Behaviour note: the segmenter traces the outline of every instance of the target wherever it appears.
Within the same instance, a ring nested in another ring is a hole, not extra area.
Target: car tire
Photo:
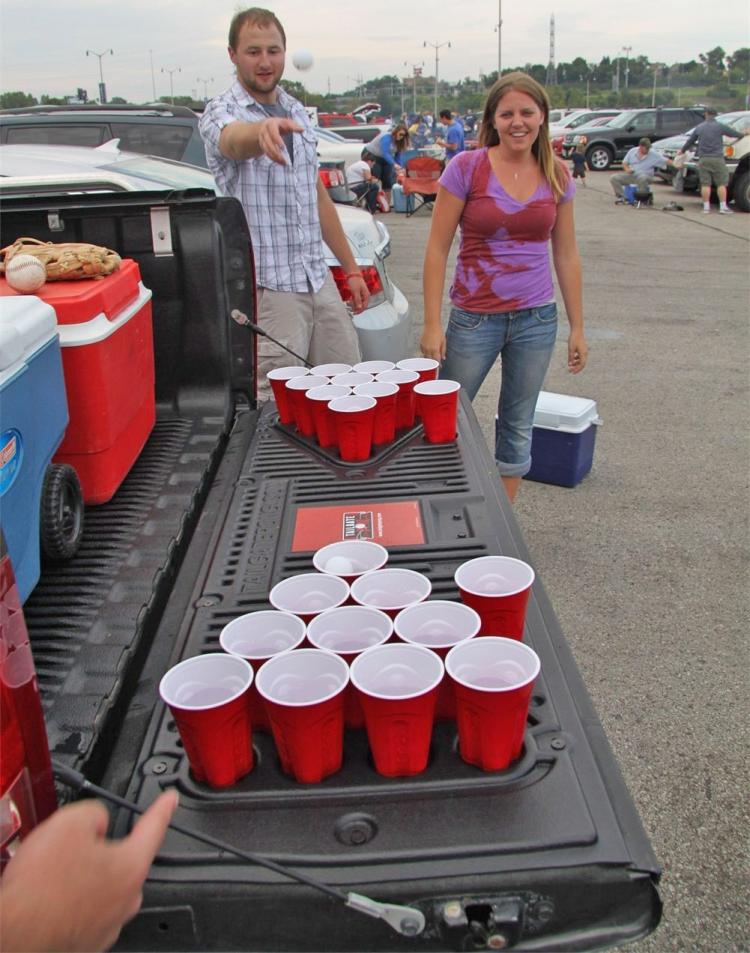
[[[750,169],[739,176],[735,176],[732,188],[735,207],[744,212],[750,212]]]
[[[47,561],[56,562],[67,560],[73,557],[79,548],[83,532],[84,506],[80,483],[74,469],[67,465],[50,465],[45,474],[42,491],[40,509],[40,542],[43,555]]]
[[[614,157],[612,150],[608,147],[603,145],[598,145],[590,148],[586,153],[586,158],[589,169],[593,171],[606,171],[612,164]]]

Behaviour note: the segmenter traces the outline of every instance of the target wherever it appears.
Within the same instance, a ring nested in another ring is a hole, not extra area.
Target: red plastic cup
[[[376,645],[383,644],[392,636],[393,623],[389,616],[379,610],[363,606],[351,605],[329,610],[315,617],[308,627],[307,637],[314,647],[334,652],[341,657],[350,665],[360,653]],[[359,699],[350,683],[345,690],[344,711],[345,726],[352,728],[361,728],[364,724],[364,716]]]
[[[452,646],[478,635],[482,620],[472,608],[457,602],[444,600],[428,600],[402,610],[394,621],[394,629],[397,636],[405,642],[422,645],[434,651],[444,660]],[[453,721],[456,717],[456,705],[452,683],[447,678],[441,683],[437,701],[436,719]]]
[[[412,570],[397,568],[387,568],[365,574],[356,579],[351,585],[351,596],[357,604],[380,609],[393,618],[403,609],[427,599],[431,591],[431,581],[425,576]]]
[[[481,636],[491,635],[522,639],[528,601],[535,576],[534,571],[528,564],[515,558],[500,556],[488,556],[472,559],[462,564],[456,571],[454,577],[464,603],[477,611],[482,619]]]
[[[348,387],[330,384],[319,386],[306,391],[306,397],[308,401],[312,401],[311,409],[314,426],[318,444],[323,448],[337,446],[336,421],[328,406],[331,400],[349,395],[352,390]]]
[[[414,389],[418,412],[423,424],[425,440],[430,443],[448,443],[456,440],[457,428],[457,419],[458,397],[461,386],[459,382],[445,379],[427,381],[418,383]]]
[[[352,395],[335,399],[328,406],[330,411],[335,415],[338,446],[341,459],[348,462],[353,462],[367,460],[371,454],[376,402],[375,398]]]
[[[302,619],[292,613],[275,610],[262,610],[238,616],[222,629],[218,640],[224,652],[247,659],[256,674],[268,659],[282,652],[296,648],[304,641],[306,628]],[[270,723],[254,682],[250,688],[249,700],[253,730],[270,731]]]
[[[409,358],[398,361],[396,365],[397,369],[414,371],[418,373],[420,383],[431,380],[436,380],[440,365],[438,361],[434,359],[422,358]]]
[[[330,652],[305,648],[283,653],[269,660],[258,673],[257,688],[265,703],[282,769],[301,783],[317,783],[341,769],[343,755],[344,694],[349,681],[349,669],[345,660]]]
[[[332,378],[337,375],[350,372],[353,370],[351,365],[344,363],[328,363],[315,366],[311,370],[311,374],[328,378]]]
[[[357,578],[367,572],[381,569],[388,561],[388,551],[381,545],[370,541],[360,540],[333,542],[317,550],[313,556],[313,565],[318,572],[339,576],[350,584]]]
[[[188,659],[174,666],[162,678],[159,687],[160,696],[169,708],[179,732],[194,778],[216,788],[228,787],[251,771],[253,766],[252,727],[249,700],[249,693],[253,680],[253,668],[245,659],[222,653],[211,653]]]
[[[390,370],[396,369],[396,363],[386,360],[368,360],[355,364],[352,370],[359,373],[365,373],[375,375]]]
[[[376,400],[376,406],[373,429],[373,444],[380,445],[390,442],[395,438],[396,424],[397,401],[399,389],[397,384],[383,381],[375,381],[355,386],[354,391],[355,396],[370,396]]]
[[[331,380],[333,384],[345,386],[353,388],[359,384],[370,382],[374,379],[373,374],[351,371],[344,374],[335,375]]]
[[[296,377],[286,382],[287,395],[296,428],[302,435],[310,437],[314,435],[315,431],[312,415],[312,409],[306,398],[306,391],[310,389],[328,384],[328,378],[311,375],[304,377]]]
[[[303,366],[287,366],[271,370],[266,376],[272,388],[280,422],[287,425],[294,423],[294,418],[286,389],[286,382],[293,378],[309,375],[309,369]]]
[[[414,391],[414,387],[419,381],[419,375],[414,371],[396,369],[376,375],[376,381],[396,383],[399,388],[396,405],[396,429],[409,428],[415,424],[416,402]]]
[[[344,604],[349,596],[350,591],[348,583],[337,576],[314,572],[295,575],[283,580],[275,585],[269,593],[269,600],[273,608],[293,613],[298,616],[307,624],[320,612]]]
[[[488,637],[463,642],[451,649],[446,658],[446,672],[453,683],[456,698],[460,756],[467,762],[487,771],[505,770],[521,754],[528,710],[534,682],[540,671],[540,660],[534,651],[523,643],[512,639]]]
[[[438,688],[444,675],[443,663],[437,654],[421,646],[402,643],[391,643],[368,649],[357,657],[351,664],[351,678],[364,712],[368,740],[376,770],[382,775],[390,777],[410,776],[424,771],[428,760]]]

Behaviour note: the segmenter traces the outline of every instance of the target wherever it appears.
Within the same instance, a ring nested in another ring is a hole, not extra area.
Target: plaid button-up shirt
[[[328,272],[325,262],[317,199],[318,162],[316,137],[302,104],[279,87],[277,102],[304,131],[293,135],[293,163],[282,166],[265,156],[239,161],[228,159],[219,151],[219,138],[224,127],[235,121],[258,122],[269,117],[261,106],[237,80],[230,88],[207,104],[200,121],[200,130],[205,146],[209,167],[222,194],[236,197],[242,204],[248,221],[252,240],[259,287],[290,292],[320,291]]]

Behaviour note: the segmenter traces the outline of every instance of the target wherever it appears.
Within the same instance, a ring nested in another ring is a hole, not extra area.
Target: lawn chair
[[[444,162],[437,158],[426,156],[419,156],[409,159],[406,163],[406,172],[402,184],[405,196],[414,195],[414,206],[411,211],[407,210],[406,214],[407,218],[417,213],[420,208],[426,207],[431,208],[437,196],[438,186],[438,180],[444,168]]]

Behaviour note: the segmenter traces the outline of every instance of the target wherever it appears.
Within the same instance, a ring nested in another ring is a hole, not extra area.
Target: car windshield
[[[638,114],[638,112],[634,110],[629,110],[613,118],[609,125],[615,128],[623,128],[630,124]]]
[[[199,167],[177,162],[172,162],[162,159],[156,159],[146,156],[139,156],[100,166],[104,170],[134,176],[164,186],[179,190],[193,188],[200,188],[216,191],[213,178],[208,171]]]
[[[314,132],[319,139],[323,139],[334,142],[349,142],[352,140],[349,140],[339,134],[332,131],[332,130],[319,127],[315,127]]]
[[[739,132],[750,130],[750,112],[746,112],[739,115],[737,118],[733,119],[718,117],[720,121],[732,126],[734,128]]]

